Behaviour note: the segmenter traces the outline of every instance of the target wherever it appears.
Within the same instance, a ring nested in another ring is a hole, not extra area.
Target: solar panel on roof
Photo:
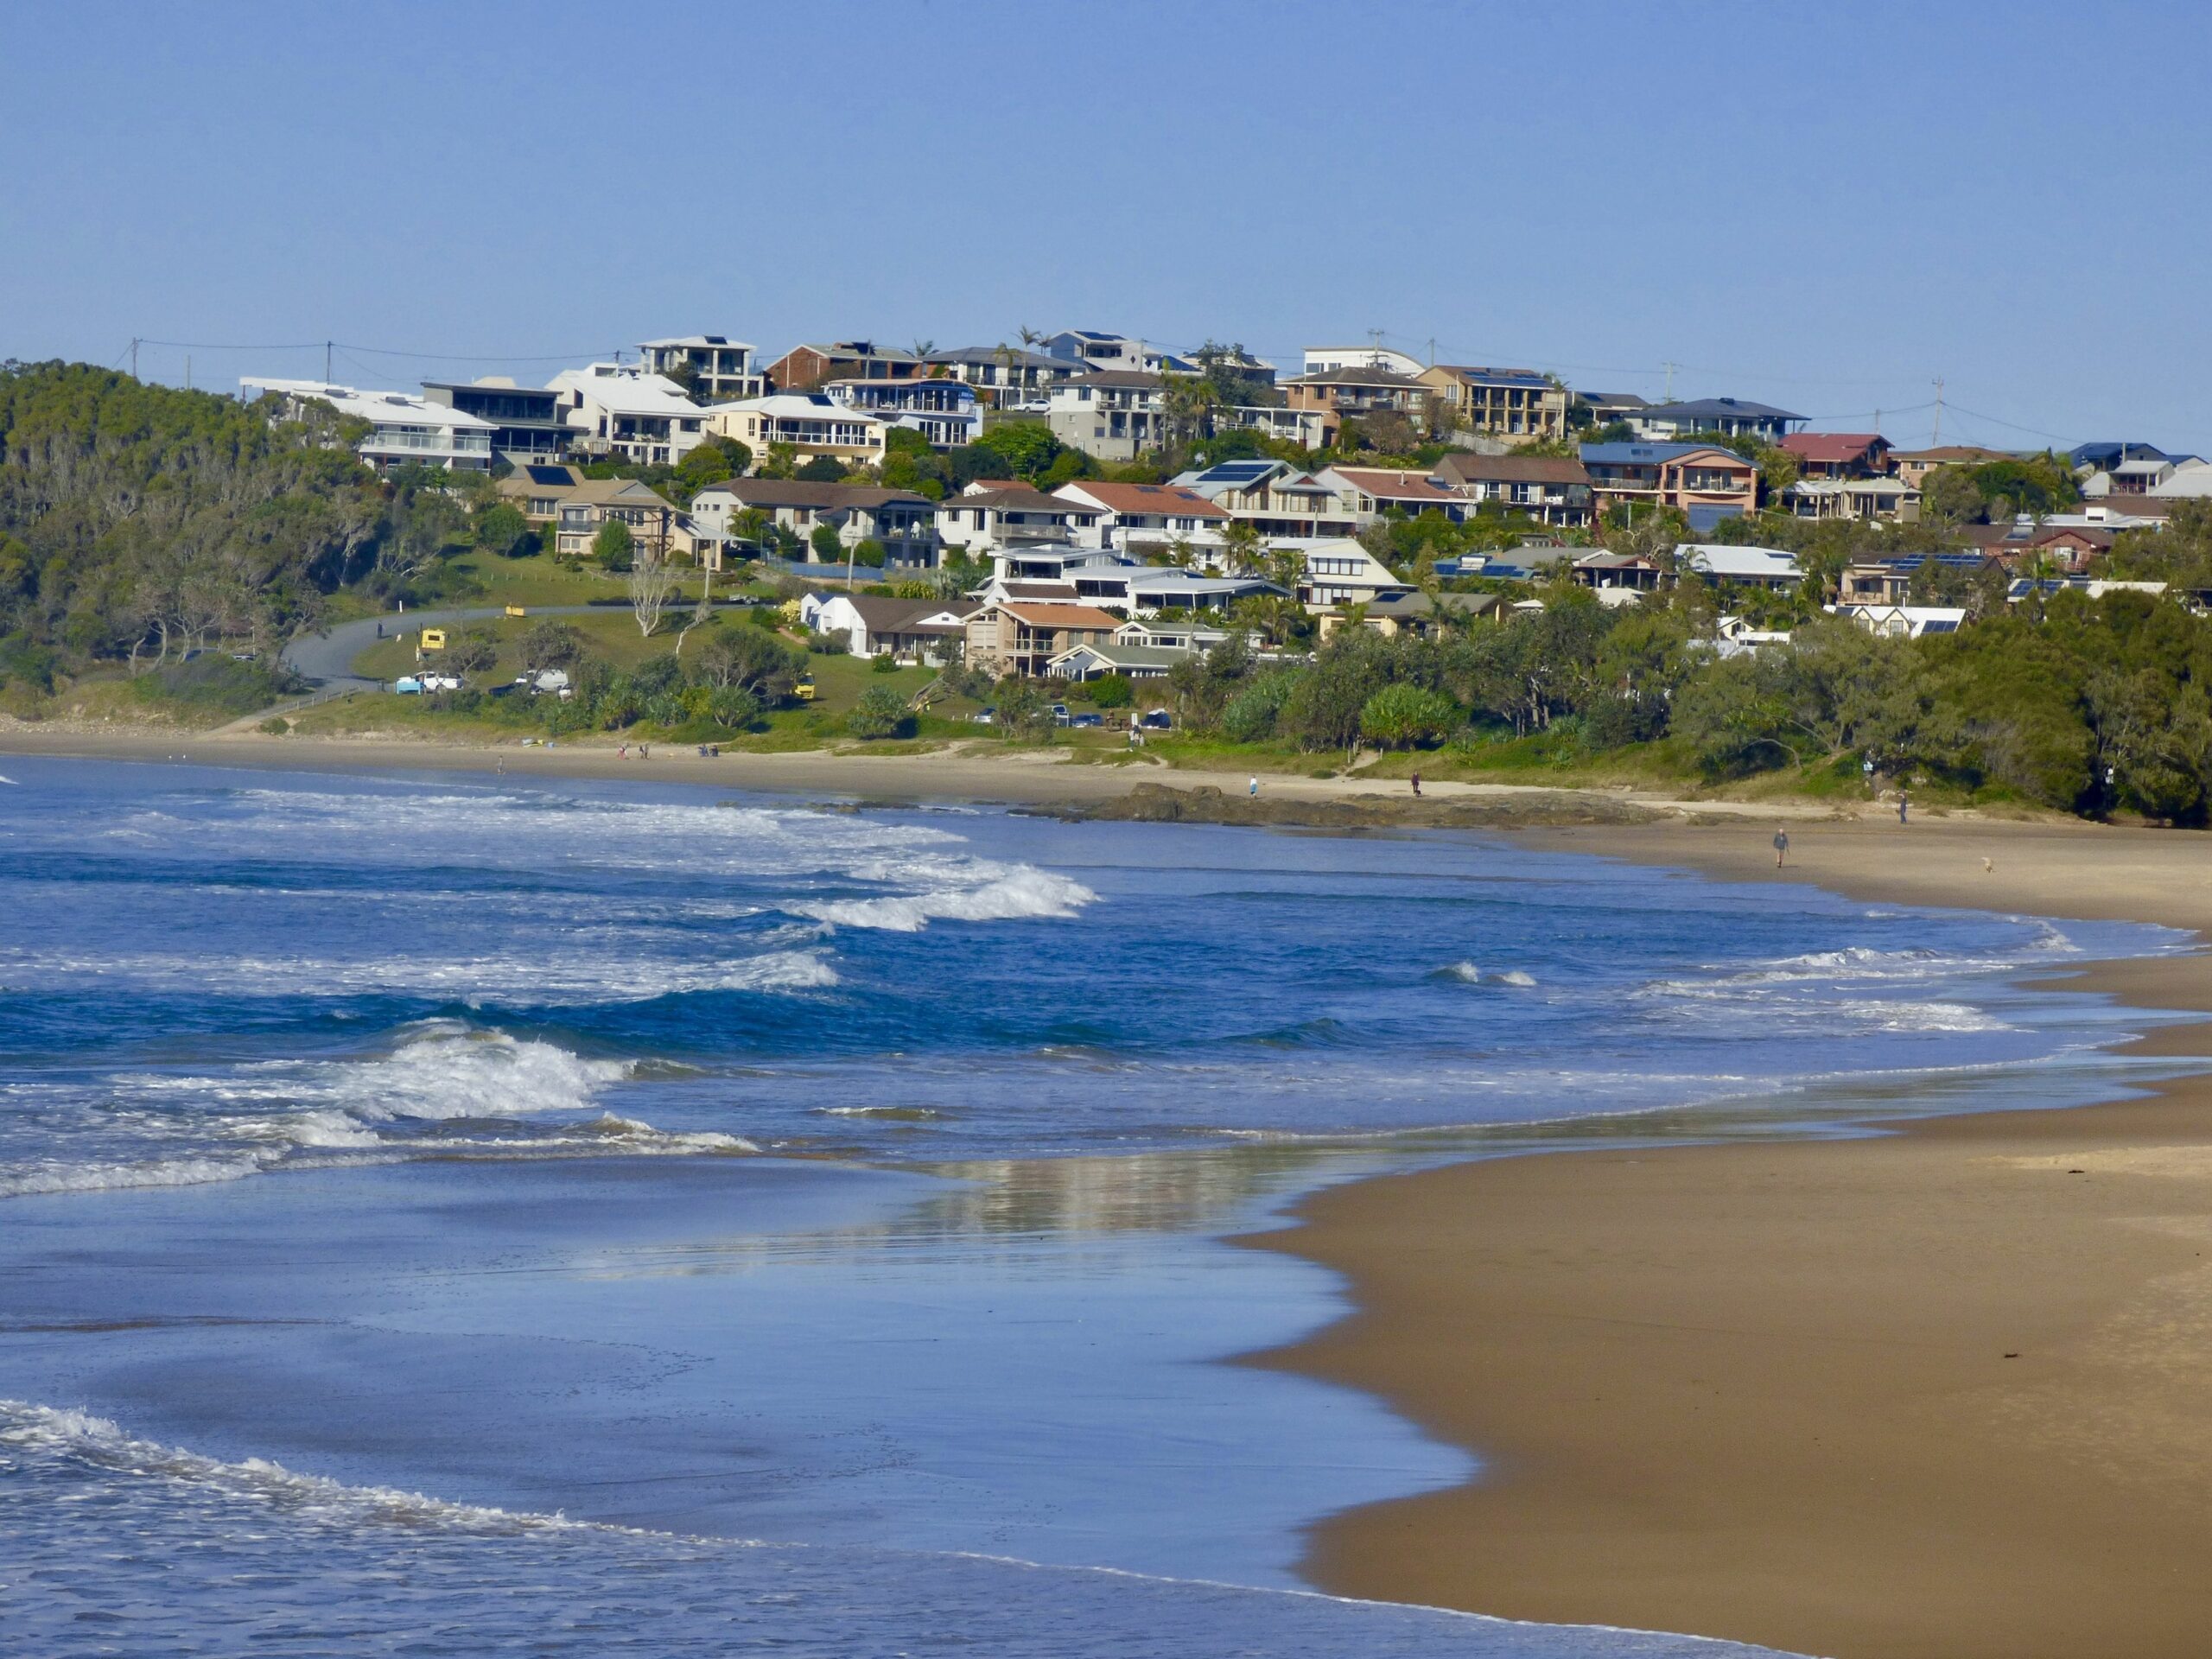
[[[1220,463],[1202,475],[1203,481],[1231,483],[1249,481],[1266,474],[1276,464],[1270,461],[1247,461]]]
[[[564,467],[533,464],[526,467],[525,471],[531,482],[546,486],[565,486],[571,481],[568,469]]]

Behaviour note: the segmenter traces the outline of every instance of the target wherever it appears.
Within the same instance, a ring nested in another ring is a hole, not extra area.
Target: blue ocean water
[[[1329,1274],[1222,1242],[1323,1182],[1444,1159],[1600,1141],[1827,1131],[1855,1116],[2097,1097],[2129,1075],[2103,1048],[2145,1018],[2018,981],[2085,957],[2173,948],[2159,931],[1868,907],[1787,882],[1735,887],[1442,833],[1340,836],[1056,822],[961,808],[872,811],[651,785],[297,775],[15,758],[0,795],[0,1604],[50,1652],[319,1652],[1676,1653],[1678,1639],[1517,1625],[1298,1594],[1299,1529],[1334,1509],[1467,1478],[1474,1467],[1363,1397],[1221,1360],[1296,1338],[1342,1310]]]

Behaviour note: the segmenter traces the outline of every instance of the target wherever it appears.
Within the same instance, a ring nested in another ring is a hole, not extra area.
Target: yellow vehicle
[[[505,614],[509,617],[520,618],[527,615],[526,607],[516,604],[510,604],[505,607]]]
[[[792,695],[799,701],[810,702],[817,699],[817,690],[811,672],[801,676],[794,686]]]
[[[443,628],[430,628],[425,627],[421,632],[418,648],[423,651],[441,651],[447,647],[447,631]]]

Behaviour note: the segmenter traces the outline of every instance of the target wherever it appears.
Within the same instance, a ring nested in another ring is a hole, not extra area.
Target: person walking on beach
[[[1421,775],[1417,770],[1411,773],[1410,780],[1412,794],[1416,798],[1420,798],[1421,794]]]
[[[1910,800],[1909,792],[1901,789],[1898,796],[1897,809],[1898,821],[1902,826],[1907,823]]]
[[[1257,795],[1259,786],[1257,778],[1255,774],[1249,779],[1248,793],[1249,797],[1255,798]]]
[[[1778,825],[1771,842],[1777,853],[1776,868],[1779,869],[1783,867],[1789,845],[1789,838],[1785,830]]]

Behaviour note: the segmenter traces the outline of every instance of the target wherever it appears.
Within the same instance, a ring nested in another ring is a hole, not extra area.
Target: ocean
[[[2025,981],[2086,959],[2177,948],[2164,930],[1863,905],[1784,880],[1736,886],[1446,832],[1342,835],[1058,821],[957,806],[887,810],[638,783],[280,773],[16,757],[0,772],[0,1624],[40,1654],[1706,1655],[1752,1650],[1672,1636],[1515,1624],[1313,1595],[1297,1576],[1302,1529],[1337,1510],[1480,1477],[1479,1458],[1430,1441],[1377,1401],[1232,1360],[1318,1329],[1346,1306],[1326,1271],[1236,1243],[1325,1184],[1446,1160],[1584,1145],[1849,1132],[1865,1117],[2104,1098],[2148,1072],[2109,1047],[2156,1017]]]

